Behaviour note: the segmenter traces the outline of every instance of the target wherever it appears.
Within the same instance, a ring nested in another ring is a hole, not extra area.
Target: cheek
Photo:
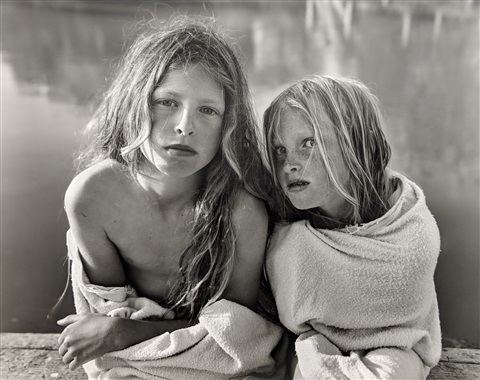
[[[284,161],[283,161],[276,159],[272,164],[275,178],[274,178],[280,186],[283,186],[285,182],[285,177],[283,167],[284,169]]]
[[[152,117],[151,121],[152,125],[152,129],[156,128],[161,129],[163,129],[167,127],[167,126],[170,122],[174,122],[176,120],[175,116],[172,112],[160,111],[156,111],[152,113]]]
[[[221,128],[215,129],[211,128],[205,132],[201,137],[201,148],[206,154],[212,158],[219,149],[221,149]]]
[[[219,127],[211,131],[211,132],[207,138],[210,143],[212,147],[212,149],[217,150],[221,144],[221,137],[222,133],[221,126],[219,126]]]
[[[284,176],[281,175],[281,171],[277,171],[276,173],[276,177],[277,187],[279,187],[279,191],[280,189],[283,193],[285,191],[286,183],[284,179]]]
[[[157,155],[159,154],[156,152],[156,145],[154,141],[153,142],[151,137],[150,137],[141,145],[140,149],[142,153],[149,162],[154,163],[155,163]]]
[[[301,159],[304,161],[304,165],[303,165],[305,173],[308,177],[312,177],[312,179],[316,179],[320,184],[328,180],[327,171],[319,152],[313,151],[308,154],[304,154],[306,155]]]
[[[154,123],[152,126],[149,138],[147,139],[153,144],[158,144],[163,140],[164,140],[167,134],[167,129],[165,123]]]
[[[335,162],[334,169],[336,176],[337,180],[342,187],[344,187],[348,184],[350,176],[350,173],[345,162],[344,163],[343,157],[337,157],[336,161]]]

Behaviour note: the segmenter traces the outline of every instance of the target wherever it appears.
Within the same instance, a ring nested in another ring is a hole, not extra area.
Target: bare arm
[[[122,349],[162,334],[190,326],[189,320],[157,321],[139,321],[91,314],[89,315],[71,315],[58,322],[61,326],[66,326],[59,339],[60,346],[59,351],[65,363],[74,368],[106,353]],[[224,297],[253,309],[256,303],[263,261],[267,231],[267,218],[263,203],[246,193],[241,193],[234,208],[233,221],[236,234],[236,256],[233,273]],[[102,225],[105,216],[98,214],[99,207],[92,206],[91,195],[87,196],[74,187],[67,192],[65,206],[73,234],[80,248],[86,269],[92,283],[107,286],[125,286],[126,278],[119,255],[114,245],[109,239]]]
[[[268,219],[264,204],[243,190],[237,197],[233,212],[233,221],[236,237],[236,254],[233,273],[229,284],[223,297],[248,307],[254,310],[256,306],[264,258],[267,237]]]
[[[65,209],[74,239],[79,248],[85,270],[92,284],[107,286],[124,286],[127,282],[123,266],[118,252],[114,244],[108,237],[105,230],[105,225],[110,216],[108,204],[105,200],[106,195],[102,191],[102,187],[95,178],[90,178],[82,173],[72,181],[65,195]]]
[[[105,191],[105,184],[84,172],[73,180],[65,195],[65,208],[74,239],[79,248],[81,257],[87,274],[91,283],[106,286],[125,286],[128,282],[119,253],[114,243],[109,239],[105,230],[105,226],[112,218],[108,203],[110,199]],[[93,314],[71,315],[57,322],[65,328],[59,338],[59,350],[64,362],[73,368],[108,352],[119,350],[161,334],[170,331],[188,326],[188,321],[136,321],[119,318],[111,318],[103,315]],[[105,180],[105,173],[101,179]]]
[[[70,315],[57,322],[65,328],[59,338],[59,352],[62,357],[63,362],[68,365],[70,369],[74,369],[83,364],[89,361],[97,358],[107,353],[120,350],[160,335],[166,332],[172,332],[189,326],[189,322],[184,320],[154,321],[149,321],[133,320],[121,318],[114,318],[98,314],[84,314],[80,315]]]

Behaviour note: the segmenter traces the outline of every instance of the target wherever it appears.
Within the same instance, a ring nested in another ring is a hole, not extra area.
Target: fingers
[[[80,353],[75,350],[71,347],[68,347],[66,344],[62,344],[59,348],[59,353],[62,359],[62,362],[67,365],[69,369],[73,370],[80,366],[80,365],[84,363],[80,357]]]
[[[74,357],[72,361],[68,364],[69,369],[72,370],[76,369],[80,364],[77,357]]]
[[[63,363],[67,364],[68,365],[76,358],[73,354],[72,351],[67,350],[63,356],[62,354],[62,359]]]
[[[67,333],[68,333],[66,329],[60,334],[60,335],[58,339],[58,341],[59,347],[60,347],[65,344],[67,339],[66,336],[67,338]]]
[[[57,324],[61,326],[66,326],[79,320],[81,317],[80,315],[72,314],[70,315],[69,315],[64,318],[57,321]]]
[[[67,365],[69,369],[73,370],[80,366],[82,364],[79,359],[78,356],[74,356],[72,352],[69,351],[68,350],[62,358],[63,363],[64,363]]]
[[[134,314],[136,310],[134,308],[128,307],[121,307],[110,311],[107,315],[110,317],[115,317],[124,318],[128,319],[129,318]]]
[[[61,344],[59,347],[58,351],[61,357],[62,357],[67,353],[68,349],[67,345],[65,344]]]
[[[76,356],[74,348],[71,341],[72,337],[68,334],[68,326],[62,333],[58,339],[59,345],[58,351],[60,356],[61,356],[63,362],[68,365],[71,363]]]

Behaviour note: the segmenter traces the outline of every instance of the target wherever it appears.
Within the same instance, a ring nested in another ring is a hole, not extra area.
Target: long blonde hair
[[[117,75],[89,125],[94,137],[92,144],[81,157],[86,167],[109,157],[123,164],[134,174],[139,171],[141,162],[146,159],[140,148],[144,141],[149,137],[152,125],[151,102],[154,89],[162,82],[169,70],[198,64],[222,86],[225,96],[225,110],[222,123],[221,148],[206,168],[204,181],[196,196],[193,237],[180,257],[180,279],[172,286],[168,299],[169,306],[180,315],[195,319],[203,307],[219,299],[226,288],[232,273],[235,253],[235,236],[232,224],[232,207],[237,190],[242,186],[258,197],[264,198],[267,191],[256,179],[264,176],[262,163],[257,148],[256,121],[245,76],[231,43],[214,25],[213,20],[176,17],[158,30],[140,35],[129,49],[119,68]]]
[[[277,220],[290,221],[301,219],[315,219],[317,225],[327,228],[335,228],[348,225],[366,223],[383,215],[389,208],[388,198],[391,194],[391,186],[386,173],[386,167],[390,159],[391,150],[382,130],[383,122],[377,99],[363,83],[347,78],[315,75],[297,82],[285,90],[273,101],[264,114],[264,131],[266,138],[268,159],[275,186],[272,209],[276,211]],[[312,209],[303,212],[294,208],[279,186],[275,174],[275,161],[273,151],[273,136],[280,122],[281,114],[288,111],[299,112],[313,129],[318,144],[316,144],[330,181],[349,206],[349,214],[341,219],[331,218],[320,210]],[[322,129],[322,112],[330,120],[340,147],[343,158],[349,173],[348,185],[342,186],[334,169]]]

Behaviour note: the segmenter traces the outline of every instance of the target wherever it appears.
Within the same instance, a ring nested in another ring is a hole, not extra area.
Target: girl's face
[[[280,123],[273,135],[272,141],[276,175],[278,181],[284,193],[296,208],[302,210],[320,208],[331,217],[340,217],[345,213],[346,205],[345,201],[329,178],[318,148],[313,129],[299,112],[291,109],[286,109],[281,114]],[[325,141],[332,164],[331,165],[341,185],[345,185],[348,180],[348,172],[343,160],[338,142],[332,127],[327,119],[320,127]]]
[[[158,171],[165,175],[179,177],[187,177],[198,172],[212,160],[218,149],[220,141],[223,115],[225,111],[224,93],[222,88],[200,65],[193,65],[185,68],[173,69],[168,72],[163,81],[154,91],[152,99],[152,111],[153,117],[151,135],[142,147],[143,154]]]

